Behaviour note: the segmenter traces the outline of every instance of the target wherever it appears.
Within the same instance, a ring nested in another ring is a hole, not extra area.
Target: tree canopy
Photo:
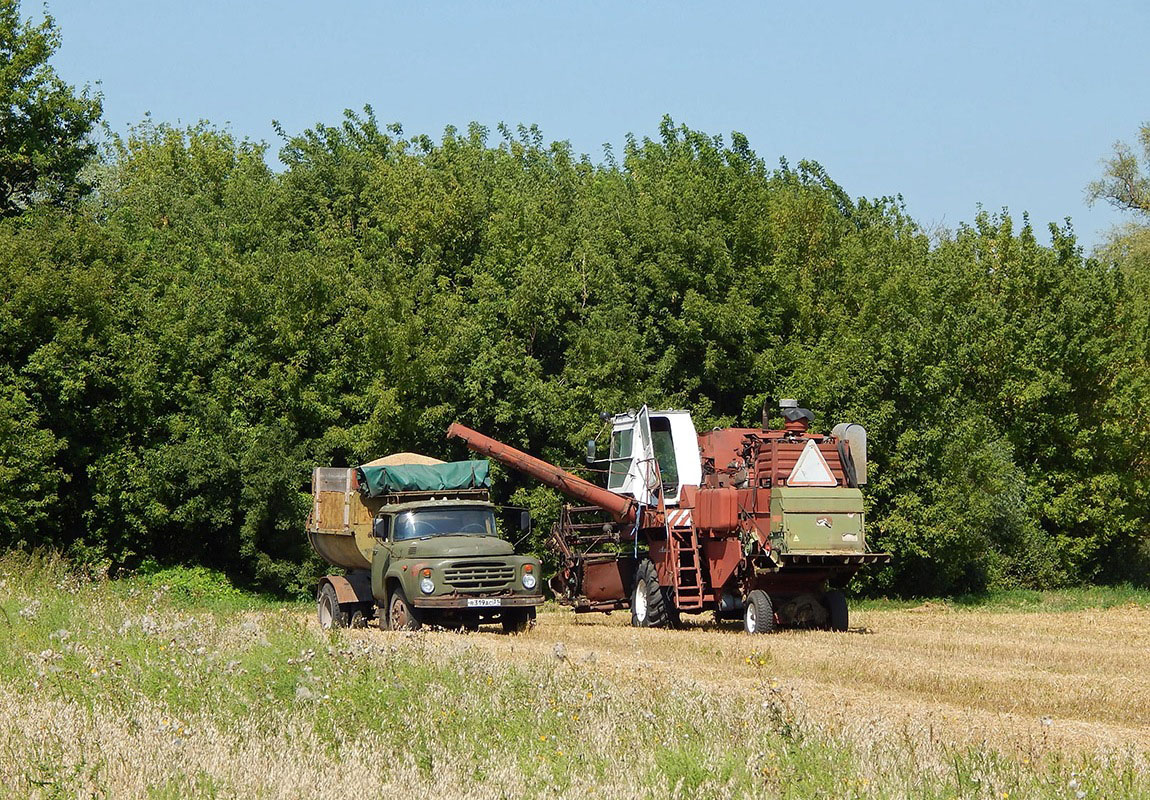
[[[1138,339],[1147,304],[1111,265],[1085,257],[1068,227],[1052,227],[1043,245],[1027,221],[988,212],[933,243],[896,199],[854,200],[814,162],[769,167],[739,134],[726,141],[664,120],[656,137],[630,139],[619,163],[596,164],[532,128],[447,130],[438,141],[379,124],[370,110],[284,138],[281,173],[267,167],[265,148],[206,125],[185,129],[145,124],[114,140],[100,163],[95,193],[77,210],[42,208],[0,224],[0,431],[0,535],[4,544],[48,544],[127,567],[147,558],[213,563],[270,586],[301,591],[318,570],[302,534],[311,466],[353,464],[397,449],[460,457],[442,437],[455,418],[563,465],[575,463],[580,441],[597,432],[597,412],[647,404],[691,409],[699,426],[752,422],[766,398],[796,395],[819,412],[818,426],[857,420],[871,431],[870,539],[895,553],[895,565],[868,580],[873,588],[904,593],[956,592],[994,585],[1044,586],[1140,576],[1149,512],[1145,339]],[[498,470],[496,491],[534,505],[544,530],[556,497]]]
[[[87,187],[77,177],[96,151],[88,135],[101,116],[101,98],[85,89],[79,92],[60,78],[48,62],[60,44],[60,33],[49,15],[38,26],[20,18],[17,0],[0,0],[0,217],[10,216],[26,209],[34,202],[64,203],[83,194]]]
[[[1150,217],[1150,122],[1141,125],[1138,138],[1139,150],[1120,140],[1114,146],[1112,156],[1104,161],[1104,175],[1086,188],[1090,201],[1104,200],[1121,209],[1133,211]]]

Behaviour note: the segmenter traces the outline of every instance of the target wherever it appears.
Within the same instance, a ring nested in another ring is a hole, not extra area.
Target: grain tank
[[[596,443],[589,443],[588,460],[606,467],[606,487],[602,487],[455,423],[447,432],[475,451],[538,479],[577,502],[564,508],[551,536],[562,562],[551,584],[559,599],[579,612],[630,609],[634,626],[675,625],[683,613],[715,612],[720,618],[742,618],[747,632],[760,633],[780,627],[817,627],[846,631],[849,621],[843,586],[865,565],[889,562],[890,555],[867,551],[861,486],[866,484],[866,432],[859,425],[839,424],[829,436],[810,431],[814,415],[793,401],[782,401],[782,428],[759,427],[717,429],[698,434],[689,412],[638,410],[612,416],[609,456],[595,459]]]

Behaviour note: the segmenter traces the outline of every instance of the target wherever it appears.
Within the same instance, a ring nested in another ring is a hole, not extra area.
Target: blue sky
[[[979,203],[989,210],[1027,211],[1038,228],[1070,216],[1088,248],[1125,215],[1104,206],[1087,207],[1083,192],[1116,139],[1133,140],[1140,122],[1150,120],[1150,2],[865,3],[509,2],[490,3],[276,2],[48,0],[65,39],[54,65],[69,82],[101,84],[108,123],[120,131],[149,112],[159,121],[191,123],[203,118],[277,147],[272,119],[294,133],[318,122],[337,123],[343,109],[371,104],[382,122],[401,121],[407,133],[440,134],[445,125],[538,123],[547,139],[565,139],[598,161],[605,141],[619,147],[627,134],[654,135],[663,114],[713,135],[742,131],[765,160],[818,160],[853,197],[902,193],[911,214],[926,225],[951,227],[974,218]],[[41,8],[25,0],[26,15]]]

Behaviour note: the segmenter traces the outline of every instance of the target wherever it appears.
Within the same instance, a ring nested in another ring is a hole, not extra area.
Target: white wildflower
[[[19,616],[26,620],[33,620],[38,614],[43,604],[38,600],[33,600],[25,605],[19,612]]]

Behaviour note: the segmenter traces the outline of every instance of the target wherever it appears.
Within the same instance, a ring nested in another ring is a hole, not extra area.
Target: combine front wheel
[[[763,590],[754,590],[748,595],[744,617],[744,623],[745,631],[751,634],[772,632],[776,626],[773,606],[769,596]]]
[[[632,619],[632,627],[666,627],[670,624],[671,616],[666,593],[660,585],[654,564],[648,559],[643,559],[639,564],[635,574],[635,585],[631,601]]]

